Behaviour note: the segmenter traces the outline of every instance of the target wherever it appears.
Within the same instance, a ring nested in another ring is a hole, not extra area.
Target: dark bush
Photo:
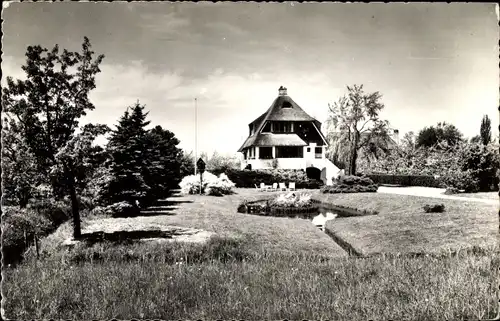
[[[441,213],[445,211],[445,205],[443,204],[436,204],[432,205],[426,204],[423,208],[426,214],[427,213]]]
[[[140,208],[125,201],[115,203],[106,207],[106,214],[108,214],[112,216],[113,217],[129,217],[138,216],[140,213]]]
[[[268,185],[275,183],[286,182],[284,183],[295,182],[296,188],[301,189],[316,189],[323,185],[321,181],[309,179],[304,170],[269,169],[263,170],[240,170],[228,169],[225,173],[231,181],[235,183],[236,187],[245,188],[253,188],[255,185],[260,186],[261,183]]]
[[[413,186],[436,187],[442,187],[441,181],[430,175],[400,175],[378,174],[371,174],[366,176],[370,178],[379,185],[384,184],[396,185],[407,186]]]
[[[240,213],[247,213],[248,211],[247,204],[248,202],[246,201],[242,201],[244,202],[240,203],[237,209],[237,212]]]
[[[337,182],[337,183],[345,185],[350,185],[350,186],[354,185],[367,186],[374,185],[374,184],[373,180],[368,177],[364,176],[365,177],[345,175],[347,176],[342,176]]]
[[[53,225],[58,226],[66,221],[72,217],[72,209],[70,203],[67,201],[56,201],[52,199],[47,199],[45,200],[34,200],[29,206],[29,208],[36,212],[40,216],[45,218],[53,224]]]
[[[369,177],[351,176],[342,176],[339,180],[335,181],[333,185],[329,186],[323,186],[320,190],[324,193],[354,193],[377,192],[378,187]]]
[[[353,185],[335,184],[337,185],[327,186],[323,186],[320,190],[324,193],[332,193],[330,194],[339,193],[357,193],[376,192],[379,186],[375,185],[370,185],[366,186],[358,185]]]
[[[32,209],[20,209],[17,207],[4,207],[2,217],[2,255],[4,264],[16,263],[22,259],[24,251],[34,242],[35,237],[39,238],[48,234],[55,230],[59,226],[52,222],[46,217],[41,215],[36,211]]]
[[[459,189],[458,189],[454,187],[450,187],[446,188],[446,189],[444,193],[445,195],[449,195],[458,194],[460,192]]]

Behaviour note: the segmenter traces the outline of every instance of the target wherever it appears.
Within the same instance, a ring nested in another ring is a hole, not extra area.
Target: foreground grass
[[[84,246],[69,252],[58,251],[40,261],[28,261],[14,269],[7,269],[4,273],[3,286],[5,317],[15,319],[112,319],[152,318],[169,319],[330,319],[340,320],[382,319],[413,320],[444,319],[481,319],[494,317],[496,310],[496,272],[500,265],[495,252],[479,253],[464,253],[456,255],[411,257],[407,256],[382,256],[367,258],[342,258],[332,259],[309,255],[291,256],[274,252],[246,253],[245,242],[220,240],[204,245],[187,245],[168,244],[152,246],[136,243],[119,245],[99,244]]]
[[[413,196],[372,193],[373,194],[315,195],[318,199],[336,204],[370,210],[375,210],[380,213],[375,216],[345,218],[327,222],[326,229],[333,236],[347,243],[358,253],[362,255],[370,255],[380,253],[425,253],[440,252],[444,250],[455,250],[472,246],[485,247],[490,247],[498,244],[498,207],[494,204],[490,204],[457,200],[437,199]],[[446,209],[445,213],[425,213],[422,208],[424,204],[444,204]]]

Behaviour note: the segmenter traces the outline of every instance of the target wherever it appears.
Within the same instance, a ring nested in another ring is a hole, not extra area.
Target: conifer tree
[[[124,115],[120,118],[117,125],[110,138],[108,146],[110,157],[110,169],[111,177],[107,190],[106,197],[110,203],[125,201],[133,205],[145,198],[150,188],[145,181],[143,177],[147,163],[147,157],[145,151],[144,145],[146,141],[146,126],[150,124],[146,119],[147,113],[144,113],[144,106],[137,102],[135,105],[125,111]]]

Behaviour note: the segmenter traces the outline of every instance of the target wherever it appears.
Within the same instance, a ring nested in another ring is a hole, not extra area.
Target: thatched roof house
[[[278,96],[267,110],[248,125],[249,135],[238,151],[243,153],[244,159],[242,163],[243,167],[256,169],[269,167],[298,169],[315,168],[325,174],[326,166],[333,171],[339,170],[325,158],[325,149],[328,144],[320,129],[321,123],[309,115],[289,96],[285,87],[280,86]]]

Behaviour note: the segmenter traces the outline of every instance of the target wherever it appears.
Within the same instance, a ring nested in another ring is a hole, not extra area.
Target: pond
[[[356,209],[350,208],[314,201],[309,206],[303,207],[269,207],[267,201],[267,200],[256,201],[247,203],[243,213],[266,216],[279,217],[286,217],[306,219],[312,221],[313,224],[317,226],[323,231],[326,221],[345,217],[358,216],[373,215],[378,213],[372,213],[365,211],[359,211]]]

